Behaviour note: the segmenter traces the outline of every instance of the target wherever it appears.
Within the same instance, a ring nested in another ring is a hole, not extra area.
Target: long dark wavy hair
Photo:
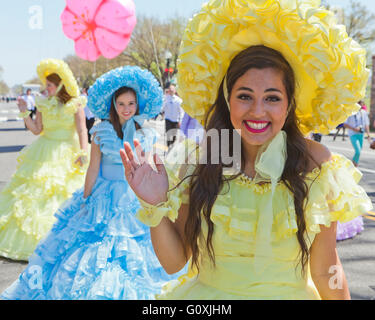
[[[287,135],[287,159],[281,180],[293,195],[298,230],[296,235],[300,246],[300,262],[302,266],[302,273],[305,274],[305,270],[309,257],[309,247],[306,241],[306,223],[304,213],[305,205],[308,195],[308,186],[305,180],[312,157],[309,153],[305,139],[298,127],[298,120],[295,113],[296,107],[295,93],[296,82],[293,70],[287,61],[279,52],[264,46],[252,46],[241,52],[232,60],[227,72],[227,86],[229,95],[237,80],[252,68],[258,69],[273,68],[282,72],[284,85],[287,93],[289,105],[289,111],[283,129]],[[210,218],[213,205],[224,184],[238,176],[233,176],[228,179],[223,174],[224,165],[220,155],[219,164],[198,164],[191,176],[189,195],[189,213],[185,227],[186,247],[191,248],[192,258],[192,265],[196,267],[199,273],[200,250],[198,242],[203,239],[210,259],[215,266],[215,256],[212,241],[214,225]],[[206,115],[205,127],[206,131],[213,130],[229,129],[232,133],[234,129],[230,119],[230,114],[223,93],[223,82],[218,89],[216,100]],[[202,219],[204,219],[208,227],[208,233],[206,239],[202,238]],[[211,159],[210,139],[207,143],[207,159]],[[233,150],[233,139],[229,139],[230,143],[229,150]],[[244,168],[245,160],[242,153],[242,168]],[[221,146],[221,138],[219,133],[220,144]]]
[[[114,103],[120,95],[130,92],[134,94],[135,98],[136,98],[137,108],[135,115],[139,115],[139,109],[137,101],[137,96],[136,91],[132,88],[124,86],[120,88],[116,91],[115,92],[112,97],[110,111],[109,116],[109,120],[116,132],[118,137],[123,140],[123,135],[122,126],[120,122],[118,114],[115,107]],[[141,129],[141,127],[138,123],[134,123],[137,130]]]
[[[59,101],[63,104],[65,104],[71,100],[72,99],[72,95],[71,97],[66,90],[65,86],[63,85],[61,89],[58,91],[56,96]],[[51,82],[57,87],[58,87],[61,81],[61,79],[59,75],[55,73],[52,73],[46,77],[47,80]]]

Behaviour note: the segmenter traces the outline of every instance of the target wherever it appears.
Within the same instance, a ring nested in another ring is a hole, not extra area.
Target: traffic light
[[[165,68],[164,73],[167,77],[169,73],[169,76],[173,75],[174,69],[172,68]]]

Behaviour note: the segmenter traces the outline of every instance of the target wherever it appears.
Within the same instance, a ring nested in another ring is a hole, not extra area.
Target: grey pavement
[[[373,220],[369,218],[365,218],[365,229],[362,233],[351,239],[337,242],[337,249],[347,277],[352,299],[365,300],[375,300],[375,215]],[[18,112],[15,104],[0,104],[0,192],[16,170],[16,160],[20,150],[37,139],[31,132],[24,129],[23,121],[17,121],[17,116]],[[369,148],[366,140],[360,161],[360,168],[363,174],[362,179],[360,183],[370,196],[375,208],[375,152]],[[16,280],[21,272],[26,267],[27,263],[14,261],[8,259],[0,258],[0,292],[7,288],[12,282]],[[343,142],[340,136],[333,142],[332,136],[324,136],[322,142],[333,152],[340,153],[351,159],[353,152],[351,145],[347,137]],[[164,127],[162,121],[151,121],[148,125],[154,127],[161,133]]]

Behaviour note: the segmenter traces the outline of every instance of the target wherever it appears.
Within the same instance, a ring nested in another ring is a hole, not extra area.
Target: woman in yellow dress
[[[87,164],[87,134],[83,109],[86,104],[86,97],[79,97],[79,87],[68,65],[63,61],[55,59],[47,59],[40,62],[37,68],[38,75],[48,92],[48,98],[40,97],[36,99],[37,114],[34,120],[30,118],[24,101],[19,101],[19,109],[27,127],[34,135],[41,135],[37,140],[23,150],[19,156],[17,168],[10,181],[0,193],[0,255],[14,260],[27,260],[34,250],[37,244],[46,234],[50,229],[55,221],[54,213],[65,200],[71,197],[72,193],[83,186]]]
[[[364,190],[357,184],[362,175],[348,159],[338,154],[333,154],[323,145],[305,138],[311,132],[327,133],[359,108],[356,102],[364,94],[368,76],[365,51],[346,34],[344,27],[336,25],[333,14],[318,5],[318,1],[265,0],[261,1],[237,0],[212,0],[190,21],[184,36],[180,55],[178,84],[185,111],[203,121],[207,132],[218,131],[219,141],[212,138],[200,147],[204,157],[197,158],[192,152],[183,166],[178,156],[185,153],[183,148],[169,152],[165,167],[158,157],[154,155],[155,171],[135,140],[137,155],[133,154],[129,145],[125,143],[121,152],[127,180],[144,206],[138,213],[139,219],[150,226],[154,249],[164,269],[169,273],[177,272],[190,259],[190,271],[165,287],[159,299],[351,299],[344,272],[336,250],[336,221],[346,222],[371,209],[372,205]],[[229,129],[233,136],[228,145],[221,138],[221,129]],[[222,148],[229,146],[229,153],[237,163],[227,164]],[[238,158],[235,140],[236,133],[240,136],[240,150]],[[221,150],[218,157],[212,157],[215,150]],[[208,159],[207,165],[200,159]]]

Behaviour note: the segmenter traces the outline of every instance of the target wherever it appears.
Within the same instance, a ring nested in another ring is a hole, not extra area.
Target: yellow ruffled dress
[[[43,131],[38,139],[30,145],[23,149],[17,160],[18,162],[17,169],[10,181],[0,193],[0,255],[15,260],[27,260],[34,250],[37,244],[51,228],[55,220],[54,214],[62,203],[70,197],[74,191],[83,186],[85,176],[86,166],[82,167],[74,163],[81,154],[79,140],[76,131],[74,115],[80,107],[84,107],[86,103],[86,97],[74,98],[64,105],[60,104],[55,97],[48,99],[38,99],[36,103],[37,109],[42,113],[43,123]]]
[[[229,182],[229,189],[225,184],[214,205],[211,214],[211,219],[214,224],[214,231],[212,241],[216,259],[216,267],[213,267],[207,254],[205,240],[199,239],[199,245],[201,254],[199,275],[190,268],[189,273],[166,285],[158,299],[297,299],[321,299],[308,273],[303,278],[299,261],[300,248],[296,235],[297,225],[292,194],[283,183],[278,183],[274,193],[272,207],[271,257],[265,260],[261,267],[257,269],[254,262],[254,255],[257,245],[255,241],[258,228],[265,227],[258,224],[259,216],[265,214],[272,198],[271,183],[260,185],[244,175],[242,175]],[[372,209],[372,203],[361,186],[357,184],[362,175],[349,160],[335,153],[331,160],[322,164],[321,169],[316,169],[307,175],[306,182],[310,185],[309,200],[305,213],[308,236],[312,242],[316,234],[320,232],[320,225],[330,226],[331,221],[345,222]],[[188,198],[186,193],[189,183],[187,178],[178,188],[169,192],[167,204],[171,209],[161,208],[150,210],[147,206],[138,212],[139,219],[150,226],[160,219],[157,215],[165,216],[174,221],[181,203],[188,203]],[[167,168],[170,185],[175,185],[180,181],[176,176],[177,168]],[[202,217],[202,230],[205,238],[207,235],[207,225]],[[189,166],[187,174],[191,174],[193,166]]]

